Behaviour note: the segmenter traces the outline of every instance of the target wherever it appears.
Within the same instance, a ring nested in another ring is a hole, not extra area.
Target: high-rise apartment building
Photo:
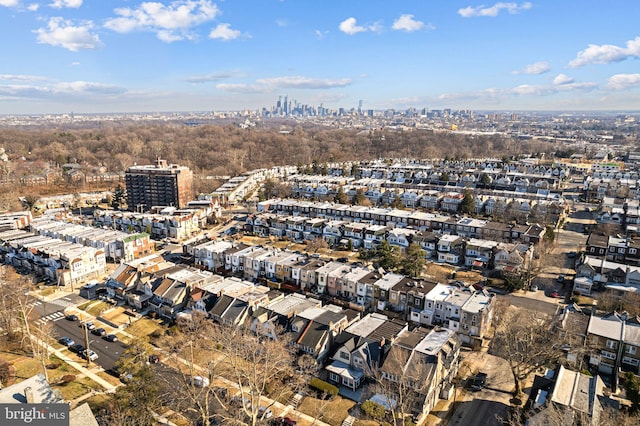
[[[173,164],[167,164],[166,160],[158,159],[154,165],[135,165],[128,168],[125,174],[128,209],[134,211],[145,211],[154,206],[172,206],[180,208],[184,208],[189,201],[193,200],[193,174],[189,168]]]

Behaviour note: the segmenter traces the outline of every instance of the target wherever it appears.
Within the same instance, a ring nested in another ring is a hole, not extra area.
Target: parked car
[[[568,258],[572,259],[575,258],[576,258],[577,254],[575,251],[572,251],[568,253]]]
[[[155,354],[153,354],[148,357],[148,359],[149,363],[153,364],[158,363],[160,359],[159,355]]]
[[[191,380],[191,384],[196,387],[200,387],[200,388],[209,386],[210,382],[208,378],[201,376],[193,376]]]
[[[271,422],[272,425],[277,425],[296,426],[298,422],[288,417],[278,417],[274,419]]]
[[[114,334],[106,334],[108,335],[103,335],[102,338],[107,341],[112,342],[116,342],[118,341],[118,337]]]
[[[59,343],[68,347],[69,347],[75,344],[74,340],[68,337],[64,336],[65,337],[61,337],[58,341]]]
[[[84,346],[80,344],[74,344],[70,346],[69,345],[69,350],[76,353],[80,354],[81,353],[85,350]]]
[[[92,350],[85,350],[80,353],[82,358],[87,359],[87,358],[92,361],[94,361],[99,358],[98,357],[97,353],[96,353]]]
[[[78,321],[79,319],[79,318],[76,314],[65,315],[65,319],[69,321]]]
[[[558,276],[556,280],[559,283],[563,283],[565,280],[565,275],[561,274],[559,275]]]
[[[474,378],[471,384],[470,388],[474,391],[478,391],[482,389],[486,384],[487,374],[482,372],[479,372]]]
[[[553,298],[557,298],[561,297],[558,291],[556,290],[552,290],[551,292],[550,290],[549,296]]]
[[[258,410],[258,417],[261,419],[268,419],[272,417],[274,415],[273,414],[271,409],[265,406],[260,406]]]
[[[99,336],[104,336],[107,334],[105,329],[101,327],[99,328],[95,328],[92,330],[91,331],[92,334]]]
[[[85,322],[87,323],[82,323],[81,322],[80,327],[85,328],[85,326],[88,330],[92,330],[96,328],[94,323],[92,322]]]

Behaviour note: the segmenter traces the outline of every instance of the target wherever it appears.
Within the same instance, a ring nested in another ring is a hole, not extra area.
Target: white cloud
[[[49,5],[50,7],[59,9],[62,8],[78,8],[82,6],[83,2],[83,0],[54,0],[54,2]]]
[[[465,18],[480,16],[481,17],[496,17],[502,10],[506,10],[510,14],[516,14],[521,11],[531,9],[533,3],[527,2],[519,4],[512,2],[498,2],[492,6],[486,7],[483,5],[475,7],[469,6],[458,10],[459,15]]]
[[[232,40],[237,38],[241,36],[241,32],[237,30],[231,29],[230,24],[228,23],[221,23],[216,26],[209,34],[209,38],[216,39],[220,39],[226,41]]]
[[[636,86],[640,86],[640,73],[636,73],[634,74],[620,74],[614,75],[609,78],[607,83],[607,87],[614,90],[620,90]]]
[[[519,97],[542,97],[574,91],[588,92],[595,89],[599,86],[594,82],[574,83],[572,78],[570,82],[553,85],[533,85],[525,84],[506,89],[492,88],[469,92],[447,93],[442,94],[437,97],[438,101],[450,102],[481,101],[504,101],[510,98]]]
[[[63,97],[102,96],[118,95],[126,92],[126,89],[116,86],[99,83],[79,81],[73,82],[62,82],[46,86],[28,85],[0,85],[0,97],[7,97],[27,99],[40,99],[49,98],[59,100]]]
[[[14,7],[18,5],[19,4],[19,0],[0,0],[0,6],[9,7]]]
[[[27,10],[32,11],[30,12],[35,12],[39,10],[40,5],[36,3],[34,3],[27,6]]]
[[[350,17],[339,23],[339,30],[349,35],[352,35],[361,32],[367,31],[367,28],[357,25],[355,18]]]
[[[511,72],[514,74],[531,74],[535,75],[542,74],[548,72],[551,68],[549,63],[545,61],[540,61],[526,66],[521,70]]]
[[[575,68],[590,64],[605,64],[622,61],[629,58],[640,58],[640,36],[626,42],[626,47],[622,47],[614,45],[597,45],[591,44],[584,50],[578,53],[576,58],[569,63],[569,67]]]
[[[347,78],[337,79],[322,79],[299,76],[284,76],[280,77],[264,78],[258,79],[252,84],[239,84],[223,83],[216,85],[217,88],[231,92],[242,93],[268,93],[283,89],[328,89],[344,87],[352,84],[352,80]]]
[[[425,26],[424,22],[420,21],[414,19],[414,15],[410,14],[404,14],[395,20],[392,26],[392,30],[399,30],[409,32],[417,31],[423,29]]]
[[[315,29],[314,32],[315,35],[318,40],[324,39],[329,32],[328,30],[323,31]]]
[[[214,73],[205,75],[201,75],[191,76],[186,79],[188,82],[197,84],[201,83],[205,83],[214,81],[218,81],[238,76],[238,73],[232,72],[221,72],[219,73]]]
[[[102,45],[98,35],[90,33],[93,26],[92,21],[84,21],[75,26],[70,20],[65,20],[60,17],[54,17],[49,20],[46,28],[40,28],[34,31],[37,35],[38,42],[42,44],[49,44],[53,46],[59,46],[75,52],[81,49],[94,49]]]
[[[284,19],[277,19],[276,21],[276,25],[279,27],[286,27],[290,24]]]
[[[213,20],[219,15],[219,8],[209,0],[176,0],[167,5],[156,2],[143,2],[136,8],[119,8],[114,10],[118,17],[109,19],[105,22],[105,28],[121,33],[127,33],[133,31],[147,31],[156,33],[157,37],[163,41],[168,42],[194,38],[188,33],[191,28]]]
[[[38,81],[47,81],[47,78],[39,76],[25,75],[0,74],[0,80],[11,81],[31,81],[29,82]]]
[[[564,85],[569,84],[574,82],[573,78],[561,73],[554,78],[553,83],[555,85]]]
[[[291,88],[314,89],[323,89],[349,86],[352,82],[352,80],[347,78],[337,79],[321,79],[298,76],[285,76],[283,77],[278,77],[258,79],[256,81],[257,83],[262,84],[276,88]]]

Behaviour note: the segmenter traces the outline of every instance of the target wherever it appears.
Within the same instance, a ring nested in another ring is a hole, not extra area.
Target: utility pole
[[[89,368],[91,362],[89,354],[89,331],[87,325],[87,321],[85,321],[81,324],[83,324],[83,332],[85,343],[85,356],[87,363],[86,367]]]

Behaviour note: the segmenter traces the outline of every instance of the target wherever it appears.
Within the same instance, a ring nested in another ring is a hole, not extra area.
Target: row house
[[[23,229],[27,228],[31,224],[32,220],[32,216],[31,211],[24,211],[20,212],[8,212],[0,214],[0,232],[9,231],[7,230]]]
[[[196,269],[180,265],[163,270],[154,273],[157,277],[152,285],[152,298],[148,300],[148,306],[151,311],[156,313],[161,316],[168,318],[175,319],[179,312],[185,309],[188,304],[191,290],[197,287],[203,287],[218,279],[210,272]]]
[[[106,273],[106,259],[104,250],[45,236],[37,235],[20,230],[0,232],[0,240],[3,244],[2,250],[5,262],[30,270],[50,281],[56,281],[61,285],[76,285],[84,283],[90,280],[102,278]]]
[[[505,273],[518,274],[524,271],[532,261],[533,257],[533,246],[531,245],[519,243],[499,243],[494,249],[493,261],[495,270],[505,271]]]
[[[471,288],[460,288],[456,286],[437,283],[428,286],[427,291],[415,292],[411,293],[408,315],[409,321],[417,325],[440,326],[456,331],[464,343],[473,346],[481,344],[484,337],[490,326],[493,314],[494,298],[482,291],[477,291]]]
[[[475,268],[484,269],[489,267],[489,263],[493,260],[494,254],[494,250],[499,243],[495,241],[471,238],[466,242],[465,247],[464,260],[465,266]]]
[[[598,369],[601,373],[614,375],[614,383],[617,383],[617,373],[620,368],[627,371],[631,371],[636,375],[640,373],[640,322],[638,318],[632,317],[625,313],[613,312],[603,316],[591,315],[587,330],[587,342],[594,350],[590,353],[589,363]]]
[[[378,313],[373,313],[365,316],[348,327],[335,338],[333,354],[328,358],[329,363],[325,368],[329,382],[348,388],[352,391],[356,391],[366,379],[374,376],[374,372],[380,367],[392,344],[401,333],[408,331],[408,324],[404,321],[392,319]]]
[[[144,232],[131,234],[120,231],[108,230],[43,218],[32,221],[31,229],[39,234],[103,250],[106,258],[114,262],[127,261],[146,256],[153,252],[153,246],[149,234]]]
[[[389,228],[383,225],[370,225],[365,228],[364,232],[363,247],[368,250],[375,249],[381,242],[386,240],[387,232]]]
[[[232,242],[221,240],[212,240],[207,242],[194,246],[193,250],[194,260],[194,266],[205,269],[209,271],[218,272],[224,271],[225,267],[225,252],[233,247]]]
[[[343,239],[343,228],[350,222],[362,222],[370,225],[387,226],[391,228],[411,228],[422,231],[438,231],[451,234],[459,234],[469,237],[506,242],[521,241],[536,244],[542,239],[545,229],[539,225],[511,224],[467,218],[460,218],[425,212],[377,208],[367,208],[360,206],[351,206],[338,204],[301,202],[293,200],[270,200],[262,206],[280,214],[297,215],[303,209],[305,217],[312,218],[320,218],[327,221],[323,224],[323,235],[325,239],[332,243],[338,242]],[[286,231],[286,223],[281,223],[278,235],[284,235]],[[253,232],[260,233],[259,229],[255,228]],[[254,218],[248,220],[248,226],[250,221],[256,222]],[[305,223],[305,233],[309,231]]]
[[[414,392],[410,409],[414,417],[423,418],[435,407],[441,395],[446,394],[451,387],[459,367],[460,341],[454,331],[440,328],[429,330],[417,328],[410,331],[404,331],[392,342],[387,356],[380,369],[382,380],[398,384],[400,388],[406,386]],[[381,397],[389,401],[399,401],[399,396],[392,390]],[[388,389],[395,389],[391,385]]]
[[[437,261],[442,263],[459,264],[464,254],[464,240],[462,237],[455,235],[448,235],[446,234],[439,237],[437,245]]]
[[[159,239],[170,238],[176,240],[185,240],[200,232],[200,226],[202,219],[202,213],[197,209],[183,209],[179,210],[172,208],[165,208],[162,214],[126,212],[119,212],[104,210],[95,210],[93,219],[96,226],[120,230],[129,233],[138,233],[145,232],[151,235],[152,238]]]
[[[290,323],[289,333],[289,340],[294,348],[297,348],[300,353],[307,354],[314,358],[318,363],[322,364],[327,357],[337,335],[360,318],[360,313],[352,310],[346,309],[333,305],[325,305],[320,308],[308,308],[293,317]]]
[[[586,243],[586,254],[590,256],[603,257],[610,261],[633,265],[640,265],[640,239],[629,237],[624,237],[609,235],[605,235],[604,233],[592,232],[589,236]]]

